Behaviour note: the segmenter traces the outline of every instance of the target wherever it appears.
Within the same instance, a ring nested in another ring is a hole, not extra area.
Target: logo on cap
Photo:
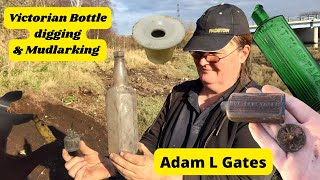
[[[209,33],[229,33],[230,31],[230,29],[226,28],[211,28],[210,30],[209,28]]]

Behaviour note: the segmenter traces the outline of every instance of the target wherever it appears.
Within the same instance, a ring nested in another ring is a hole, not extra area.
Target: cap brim
[[[223,35],[219,34],[215,35],[210,34],[212,35],[205,36],[201,35],[202,36],[193,36],[188,42],[183,49],[185,51],[216,51],[221,49],[226,46],[229,42],[234,36],[234,35],[229,34]]]

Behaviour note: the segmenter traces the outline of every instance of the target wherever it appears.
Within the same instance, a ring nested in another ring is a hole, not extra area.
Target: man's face
[[[238,77],[240,73],[241,65],[242,61],[241,54],[242,47],[239,47],[236,43],[231,40],[225,47],[216,52],[192,52],[192,56],[194,57],[194,61],[200,78],[204,85],[208,84],[217,83],[222,83],[225,81],[231,80]]]

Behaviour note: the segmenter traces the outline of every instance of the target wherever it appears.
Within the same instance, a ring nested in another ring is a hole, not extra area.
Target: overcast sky
[[[250,16],[256,4],[262,4],[266,12],[271,16],[279,15],[290,16],[297,16],[302,13],[313,11],[320,11],[320,0],[231,0],[227,1],[219,0],[158,0],[154,1],[150,0],[111,0],[111,6],[113,10],[113,26],[118,34],[125,35],[131,35],[133,25],[140,19],[146,16],[153,15],[167,15],[177,17],[177,3],[179,3],[180,11],[180,18],[186,23],[191,23],[195,24],[196,20],[200,17],[205,10],[212,6],[222,3],[228,3],[233,4],[241,8],[246,14],[249,21],[252,21]]]

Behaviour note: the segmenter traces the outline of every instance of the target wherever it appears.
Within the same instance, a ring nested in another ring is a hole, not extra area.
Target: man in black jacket
[[[183,49],[189,51],[193,57],[199,75],[199,79],[182,83],[182,84],[175,86],[167,98],[158,116],[154,122],[142,137],[140,147],[144,155],[133,155],[128,153],[114,154],[109,155],[113,164],[123,176],[129,179],[242,179],[270,179],[270,176],[182,176],[161,177],[155,174],[153,168],[153,154],[157,148],[213,148],[217,147],[240,148],[246,148],[259,147],[250,134],[247,123],[236,123],[228,120],[225,113],[221,111],[220,102],[227,100],[231,93],[236,92],[244,92],[249,87],[258,87],[255,83],[251,81],[248,75],[248,70],[249,56],[252,38],[246,17],[242,10],[235,6],[228,4],[223,4],[209,8],[198,20],[197,27],[193,36]],[[82,166],[78,165],[76,169],[82,168],[82,170],[72,170],[73,177],[83,176],[84,172]],[[65,163],[70,168],[75,165],[76,160],[71,163]],[[109,174],[109,176],[114,175],[114,168]],[[67,161],[72,159],[66,156]],[[112,167],[108,161],[108,167]]]

